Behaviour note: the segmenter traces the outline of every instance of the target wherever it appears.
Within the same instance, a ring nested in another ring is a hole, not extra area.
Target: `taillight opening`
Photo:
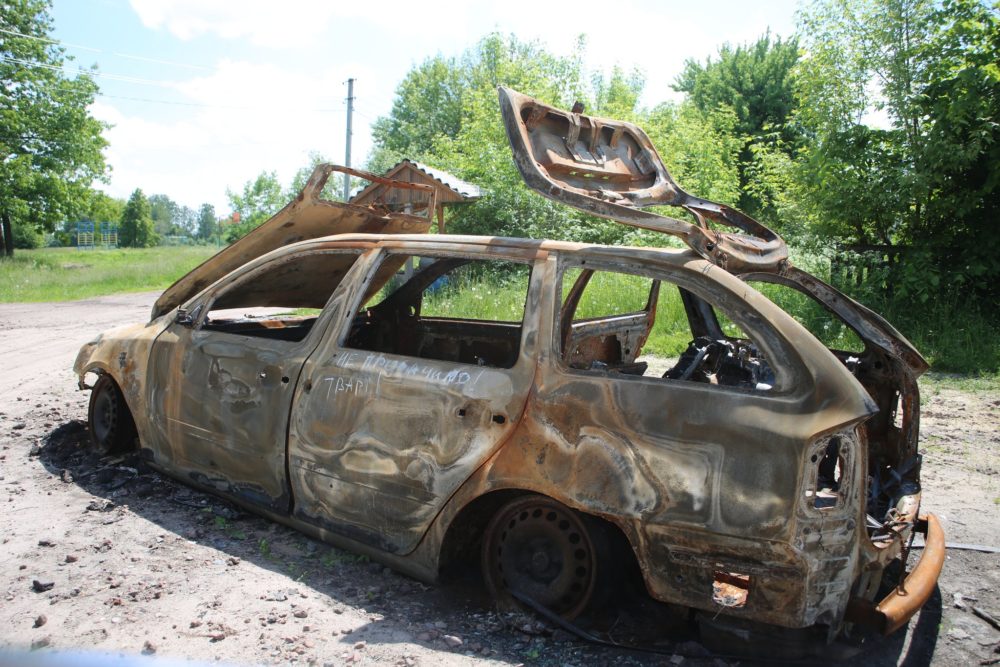
[[[809,450],[803,494],[808,507],[817,511],[826,512],[842,506],[847,483],[849,467],[852,456],[850,449],[850,438],[841,433],[823,438],[813,443]]]

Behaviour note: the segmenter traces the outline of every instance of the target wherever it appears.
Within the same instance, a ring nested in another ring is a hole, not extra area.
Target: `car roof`
[[[687,248],[636,246],[621,246],[543,239],[535,239],[512,237],[441,234],[359,234],[351,233],[321,237],[285,247],[305,246],[314,243],[344,242],[375,243],[390,242],[394,245],[407,242],[418,244],[451,245],[517,249],[522,250],[545,250],[571,252],[592,251],[633,256],[648,253],[654,253],[674,257],[700,258],[696,253]]]

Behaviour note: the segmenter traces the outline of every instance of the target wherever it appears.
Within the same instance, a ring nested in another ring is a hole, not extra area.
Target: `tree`
[[[911,249],[893,278],[897,295],[914,294],[925,300],[938,293],[937,284],[959,287],[960,295],[974,294],[994,304],[1000,289],[1000,240],[994,230],[1000,207],[1000,73],[1000,18],[995,8],[979,0],[947,0],[940,4],[927,0],[825,0],[814,2],[800,17],[806,57],[801,61],[797,83],[801,106],[795,117],[812,138],[794,167],[819,220],[844,239],[858,243],[907,244]],[[883,113],[887,128],[870,127],[864,121],[874,113]]]
[[[36,249],[42,246],[44,240],[42,235],[33,226],[27,225],[15,224],[13,227],[13,240],[15,248],[20,249]]]
[[[310,152],[309,157],[309,163],[297,171],[284,195],[286,200],[293,200],[301,191],[317,166],[332,161],[319,152]],[[342,175],[331,175],[320,194],[323,199],[334,201],[343,201],[343,182]],[[355,180],[352,176],[352,188]],[[391,165],[387,165],[383,172]]]
[[[239,214],[240,221],[226,229],[225,234],[226,241],[231,243],[253,230],[272,216],[284,205],[284,197],[275,171],[262,172],[254,179],[246,182],[239,193],[227,188],[227,196],[233,211]]]
[[[175,233],[185,236],[193,236],[196,234],[198,225],[198,215],[193,209],[187,206],[180,206],[177,211],[174,220],[174,229]]]
[[[158,240],[155,233],[148,200],[140,189],[136,189],[130,197],[124,209],[120,223],[119,236],[120,244],[125,247],[135,247],[139,248],[148,247],[156,244]]]
[[[599,75],[593,75],[591,84],[593,91],[593,108],[589,111],[596,115],[629,121],[636,120],[640,110],[638,102],[645,85],[645,79],[641,71],[635,70],[627,74],[619,67],[615,65],[609,78]]]
[[[739,156],[744,147],[744,139],[735,130],[737,119],[734,111],[726,105],[705,113],[691,102],[687,100],[679,104],[667,103],[656,106],[642,124],[654,143],[672,176],[685,190],[698,196],[734,206],[741,195]]]
[[[931,14],[932,33],[915,58],[924,63],[921,92],[915,99],[916,116],[926,119],[917,149],[921,191],[928,194],[925,215],[907,230],[906,240],[912,243],[920,240],[931,245],[939,265],[947,266],[959,285],[977,291],[992,311],[1000,295],[1000,240],[995,223],[1000,216],[1000,46],[1000,12],[977,0],[944,0]]]
[[[454,59],[438,56],[428,59],[409,71],[397,87],[392,109],[389,115],[376,120],[372,128],[372,137],[379,150],[373,160],[369,160],[369,168],[383,172],[404,157],[429,153],[438,137],[453,137],[460,130],[461,122],[463,85],[461,71]]]
[[[86,207],[80,217],[85,220],[96,222],[115,222],[120,221],[126,204],[125,200],[114,198],[102,192],[95,190],[91,190],[88,197]]]
[[[211,239],[218,229],[218,223],[214,206],[208,203],[203,203],[199,209],[197,227],[197,235],[199,239],[206,240]]]
[[[104,175],[105,165],[101,150],[107,144],[100,134],[106,126],[92,117],[88,110],[98,89],[92,78],[85,72],[70,78],[63,70],[63,65],[72,59],[49,37],[52,27],[49,0],[9,0],[2,4],[2,24],[6,31],[0,37],[0,180],[0,224],[5,254],[13,255],[13,225],[51,230],[57,222],[81,210],[88,198],[90,183]]]
[[[178,218],[180,211],[180,207],[169,196],[162,194],[153,194],[148,197],[148,201],[150,209],[150,216],[153,222],[154,230],[157,235],[162,236],[174,235],[178,233]]]
[[[739,176],[740,194],[738,206],[752,215],[760,215],[766,210],[765,203],[756,196],[750,185],[756,155],[751,144],[771,136],[771,131],[776,131],[780,146],[787,150],[794,148],[797,138],[793,125],[788,122],[795,108],[794,69],[798,59],[798,40],[794,38],[783,41],[780,37],[772,40],[771,34],[765,34],[754,43],[733,47],[726,43],[719,49],[718,60],[708,58],[704,64],[689,58],[673,86],[675,90],[687,93],[689,99],[704,114],[713,114],[723,107],[731,109],[736,118],[731,131],[743,141],[739,154]]]

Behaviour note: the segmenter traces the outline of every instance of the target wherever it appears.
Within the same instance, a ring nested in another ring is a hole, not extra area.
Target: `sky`
[[[53,0],[54,36],[75,59],[70,67],[98,66],[100,93],[91,109],[94,116],[114,126],[105,133],[111,182],[98,186],[115,197],[126,198],[136,187],[148,194],[165,194],[191,209],[210,202],[221,216],[228,212],[226,188],[237,190],[262,171],[275,171],[284,186],[315,151],[341,164],[344,160],[348,78],[356,79],[352,164],[361,167],[371,148],[370,124],[390,111],[396,86],[412,67],[435,55],[457,56],[492,31],[516,35],[521,41],[538,40],[551,52],[568,56],[581,33],[587,37],[586,65],[591,71],[609,72],[612,67],[639,68],[647,78],[643,105],[679,98],[670,86],[688,58],[702,60],[716,53],[721,43],[744,44],[767,32],[784,37],[793,34],[796,0],[774,0],[767,3],[727,0],[703,3],[646,0],[550,2],[467,2],[384,0],[374,3],[339,0]]]

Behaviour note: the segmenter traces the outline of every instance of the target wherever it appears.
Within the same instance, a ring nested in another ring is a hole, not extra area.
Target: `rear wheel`
[[[94,448],[103,455],[125,451],[133,447],[137,433],[134,421],[119,387],[111,377],[105,374],[100,377],[93,387],[88,410],[88,429]]]
[[[574,618],[586,609],[593,597],[602,560],[594,544],[594,534],[588,527],[587,518],[551,499],[537,494],[515,499],[502,507],[494,516],[487,527],[483,543],[482,566],[487,587],[496,600],[506,606],[514,606],[516,600],[510,591],[516,591],[565,618]]]

